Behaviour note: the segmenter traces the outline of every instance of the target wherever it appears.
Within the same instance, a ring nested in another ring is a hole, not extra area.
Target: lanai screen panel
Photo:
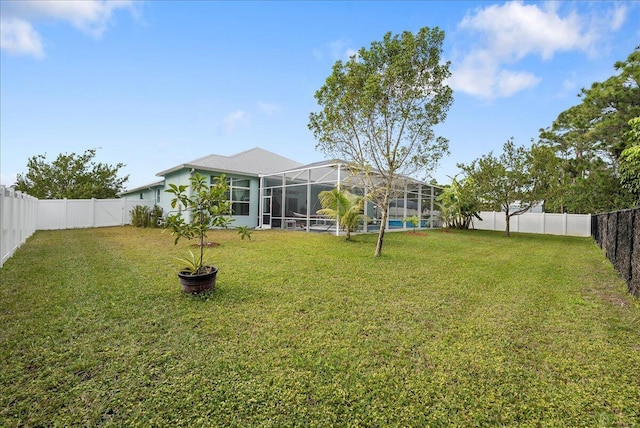
[[[329,231],[335,230],[335,220],[318,215],[318,210],[322,209],[318,196],[320,192],[333,189],[339,184],[344,189],[361,196],[366,196],[372,178],[376,187],[376,178],[370,176],[365,180],[364,175],[354,170],[344,163],[330,161],[325,164],[315,164],[306,168],[262,176],[262,195],[271,197],[273,207],[272,226],[290,229],[316,230],[321,229]],[[420,227],[437,227],[438,221],[433,199],[441,189],[401,175],[396,182],[390,198],[388,229],[406,228],[403,220],[417,214],[421,218]],[[375,201],[370,200],[365,203],[365,213],[371,220],[368,225],[363,224],[361,230],[372,231],[378,229],[382,211]]]

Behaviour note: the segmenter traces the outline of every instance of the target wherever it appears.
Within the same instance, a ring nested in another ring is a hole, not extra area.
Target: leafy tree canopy
[[[327,155],[351,162],[354,168],[364,173],[364,185],[382,209],[382,221],[375,256],[381,254],[390,197],[396,177],[400,174],[410,175],[420,172],[428,175],[442,156],[448,152],[448,140],[434,135],[433,127],[444,120],[453,100],[452,91],[444,82],[450,76],[449,63],[441,61],[444,32],[438,29],[423,28],[415,34],[406,31],[398,35],[386,34],[381,42],[373,42],[369,49],[362,48],[346,62],[337,61],[325,83],[314,95],[322,111],[310,114],[309,127],[318,142],[316,147]]]
[[[635,197],[635,204],[640,206],[640,116],[628,121],[631,128],[625,135],[629,146],[621,153],[620,170],[621,180],[622,186],[631,192]]]
[[[533,151],[514,144],[512,138],[503,145],[503,153],[497,157],[491,152],[473,161],[469,165],[457,164],[464,171],[467,180],[472,180],[476,187],[475,191],[485,207],[492,210],[505,212],[506,226],[505,234],[509,237],[510,229],[510,217],[527,211],[535,204],[541,202],[541,190],[544,186],[544,171],[541,163],[536,161]]]
[[[549,128],[540,131],[540,142],[553,149],[557,158],[555,175],[557,179],[546,198],[545,206],[553,211],[579,213],[585,213],[607,211],[629,207],[633,199],[630,187],[621,185],[625,150],[633,145],[625,136],[630,130],[630,120],[640,115],[640,45],[629,56],[626,61],[616,62],[615,67],[618,73],[603,82],[593,83],[590,88],[581,90],[580,96],[582,102],[562,112]]]
[[[482,204],[478,194],[478,186],[472,178],[465,177],[459,181],[455,175],[452,179],[451,185],[444,187],[443,192],[437,197],[438,205],[445,227],[461,229],[468,229],[474,217],[481,220],[479,214]]]
[[[583,107],[590,112],[590,126],[586,128],[588,139],[596,143],[598,147],[608,152],[614,161],[618,160],[621,153],[627,146],[626,139],[622,137],[630,130],[629,121],[634,118],[640,116],[640,45],[629,56],[626,61],[617,61],[614,68],[620,72],[603,82],[593,83],[590,89],[582,89]]]
[[[30,158],[27,163],[28,171],[24,174],[18,174],[15,189],[41,199],[87,199],[94,198],[99,199],[116,198],[130,176],[118,177],[118,170],[126,165],[119,163],[114,166],[93,161],[96,154],[96,149],[88,149],[82,155],[70,154],[61,154],[51,163],[46,162],[46,155],[37,155]]]

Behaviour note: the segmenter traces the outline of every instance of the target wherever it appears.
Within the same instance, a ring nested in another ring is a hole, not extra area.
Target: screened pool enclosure
[[[344,161],[326,161],[287,171],[260,176],[260,205],[259,228],[267,229],[272,228],[311,231],[339,232],[340,227],[336,219],[320,215],[316,212],[322,208],[318,196],[320,192],[333,189],[339,185],[341,189],[367,198],[370,189],[375,187],[375,175],[370,174],[366,180],[364,174],[356,172]],[[390,201],[387,230],[409,229],[414,227],[402,220],[417,215],[420,219],[419,228],[433,228],[442,226],[434,199],[443,191],[439,187],[402,176],[396,180]],[[373,232],[379,230],[382,210],[377,206],[375,201],[366,198],[364,213],[369,220],[360,224],[358,232]]]

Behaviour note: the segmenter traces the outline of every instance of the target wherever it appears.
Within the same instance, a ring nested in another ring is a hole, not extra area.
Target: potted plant
[[[189,250],[190,255],[179,259],[184,266],[178,273],[183,292],[196,293],[214,288],[218,271],[217,267],[209,264],[205,259],[205,249],[209,244],[206,233],[213,227],[226,227],[231,221],[231,204],[227,197],[229,189],[224,176],[214,177],[214,182],[210,186],[206,177],[197,172],[189,178],[190,185],[180,185],[170,184],[166,192],[174,195],[171,204],[172,209],[178,208],[177,212],[168,216],[166,222],[166,227],[175,237],[174,245],[182,238],[189,240],[196,238],[199,243],[199,253],[195,254]],[[188,214],[189,218],[185,218]]]

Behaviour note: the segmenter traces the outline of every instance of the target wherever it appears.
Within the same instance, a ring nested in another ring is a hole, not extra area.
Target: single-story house
[[[169,183],[180,185],[189,184],[189,177],[196,171],[212,180],[224,173],[230,188],[229,194],[232,205],[233,227],[244,226],[266,229],[272,228],[327,231],[336,231],[335,221],[316,214],[321,207],[317,196],[321,191],[333,189],[338,183],[356,194],[365,195],[366,191],[357,179],[357,174],[352,173],[346,161],[330,160],[306,165],[257,147],[231,156],[209,155],[157,173],[162,180],[122,192],[120,196],[150,201],[162,208],[165,216],[171,212],[170,202],[172,195],[165,192]],[[419,214],[422,227],[437,227],[441,225],[434,204],[435,199],[443,190],[439,187],[406,177],[399,177],[397,188],[390,203],[388,229],[405,228],[404,218]],[[375,230],[379,227],[381,210],[370,200],[365,206],[365,213],[372,221],[362,225],[363,232]]]

